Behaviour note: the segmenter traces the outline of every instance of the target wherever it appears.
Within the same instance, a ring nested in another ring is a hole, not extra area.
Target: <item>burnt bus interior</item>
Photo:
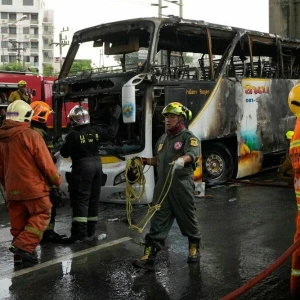
[[[204,82],[213,86],[219,76],[231,78],[238,80],[243,77],[276,78],[300,78],[300,59],[298,43],[294,42],[268,34],[206,23],[199,21],[185,21],[178,18],[162,19],[151,18],[131,20],[96,26],[75,33],[72,43],[58,79],[54,85],[54,110],[59,112],[65,101],[82,102],[87,102],[91,118],[91,123],[108,126],[110,109],[117,104],[121,105],[121,96],[122,86],[134,76],[140,73],[147,73],[145,80],[136,87],[136,123],[124,124],[120,118],[120,128],[117,136],[114,140],[104,143],[101,150],[103,155],[112,154],[120,156],[142,150],[145,138],[144,118],[145,100],[147,88],[152,87],[153,116],[153,143],[165,131],[161,112],[164,106],[176,98],[181,97],[182,101],[192,112],[195,117],[209,96],[204,95],[201,101],[188,102],[186,95],[186,89],[190,86],[200,87]],[[108,65],[81,71],[71,74],[70,69],[78,49],[86,43],[91,43],[93,48],[102,48],[105,55],[112,57],[117,61],[115,65]],[[55,118],[56,137],[61,136],[61,120]],[[155,27],[159,27],[158,35],[155,35]]]

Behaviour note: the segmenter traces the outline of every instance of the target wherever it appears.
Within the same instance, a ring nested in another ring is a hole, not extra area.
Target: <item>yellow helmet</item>
[[[286,138],[289,140],[291,140],[294,134],[294,131],[287,131],[286,134]]]
[[[30,105],[34,112],[32,119],[32,121],[37,121],[42,123],[46,123],[50,114],[54,113],[54,111],[52,109],[46,102],[42,101],[33,101]]]
[[[23,80],[21,80],[18,82],[18,86],[21,87],[26,87],[27,86],[27,82]]]
[[[171,102],[163,109],[162,114],[163,116],[168,113],[178,115],[182,115],[186,118],[184,119],[191,120],[192,118],[192,112],[187,108],[180,103],[178,102]]]
[[[19,122],[30,122],[33,114],[33,111],[30,105],[25,102],[26,101],[20,100],[15,100],[7,107],[6,118],[7,119],[8,119]]]
[[[298,117],[300,116],[300,84],[296,84],[291,90],[288,96],[288,104],[290,109],[294,114],[297,118]]]

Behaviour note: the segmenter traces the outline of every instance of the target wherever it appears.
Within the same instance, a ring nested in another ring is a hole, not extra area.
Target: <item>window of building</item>
[[[1,19],[8,19],[8,13],[6,12],[1,12]]]
[[[31,14],[31,20],[38,20],[38,14]]]
[[[27,27],[23,27],[23,34],[29,34],[29,29],[31,28]]]
[[[16,40],[11,40],[13,39],[9,40],[8,47],[9,45],[9,50],[13,51],[17,51],[15,50],[18,46]]]
[[[34,56],[34,63],[38,63],[39,61],[39,57],[38,56]]]
[[[33,0],[23,0],[23,6],[33,6]]]
[[[9,63],[13,63],[17,61],[17,56],[15,55],[9,55]]]
[[[3,26],[2,25],[1,30],[2,35],[4,33],[8,33],[8,27],[7,26]]]
[[[9,13],[9,21],[16,21],[16,13]]]
[[[38,27],[34,28],[33,29],[33,34],[38,35],[39,33]]]
[[[15,27],[9,27],[9,34],[16,34],[17,28]]]
[[[23,58],[25,62],[30,62],[30,56],[24,56]]]
[[[8,48],[8,41],[1,41],[1,48]]]
[[[38,48],[38,42],[31,42],[30,45],[31,43],[30,47],[33,48]]]
[[[1,55],[1,62],[8,62],[8,55]]]
[[[12,5],[12,0],[2,0],[2,5]]]

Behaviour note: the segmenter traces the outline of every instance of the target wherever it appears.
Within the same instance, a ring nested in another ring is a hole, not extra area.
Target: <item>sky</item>
[[[55,0],[44,0],[46,8],[55,10],[54,11],[55,42],[58,41],[60,31],[67,28],[70,30],[63,32],[63,37],[68,39],[71,43],[72,36],[75,31],[88,27],[114,21],[143,17],[154,17],[158,16],[158,6],[151,6],[151,3],[158,4],[158,0]],[[267,32],[269,31],[269,0],[253,0],[249,1],[241,0],[182,0],[183,4],[183,18],[188,19],[201,20],[213,23]],[[174,15],[179,16],[179,6],[162,0],[162,5],[168,7],[162,9],[162,15]],[[63,55],[65,55],[68,47],[66,45],[63,49]],[[58,56],[58,49],[55,49],[55,56]]]

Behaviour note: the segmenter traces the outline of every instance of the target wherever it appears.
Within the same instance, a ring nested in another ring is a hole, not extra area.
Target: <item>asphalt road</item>
[[[251,184],[232,184],[206,189],[205,197],[195,198],[198,218],[202,235],[201,260],[200,265],[190,266],[186,263],[188,251],[188,243],[186,238],[182,236],[176,222],[173,226],[164,249],[159,253],[155,272],[147,272],[135,269],[131,264],[134,259],[142,255],[143,249],[139,244],[147,231],[148,227],[141,233],[128,228],[125,205],[106,204],[100,203],[100,220],[96,234],[107,233],[107,238],[99,241],[69,245],[45,244],[38,247],[38,253],[40,261],[39,265],[14,268],[11,254],[8,250],[11,240],[8,215],[4,204],[0,204],[0,250],[2,254],[0,260],[0,299],[20,299],[24,300],[39,299],[78,299],[133,300],[138,299],[177,300],[207,300],[220,299],[243,285],[263,271],[277,259],[292,245],[295,228],[296,204],[293,188],[279,187],[274,173],[270,172],[249,179]],[[241,295],[238,299],[291,299],[289,292],[289,283],[291,260],[289,257],[283,264],[265,279]],[[56,231],[69,235],[71,220],[70,208],[68,202],[58,212]],[[146,214],[147,206],[134,206],[133,221],[139,220]],[[108,221],[117,217],[118,221]]]

